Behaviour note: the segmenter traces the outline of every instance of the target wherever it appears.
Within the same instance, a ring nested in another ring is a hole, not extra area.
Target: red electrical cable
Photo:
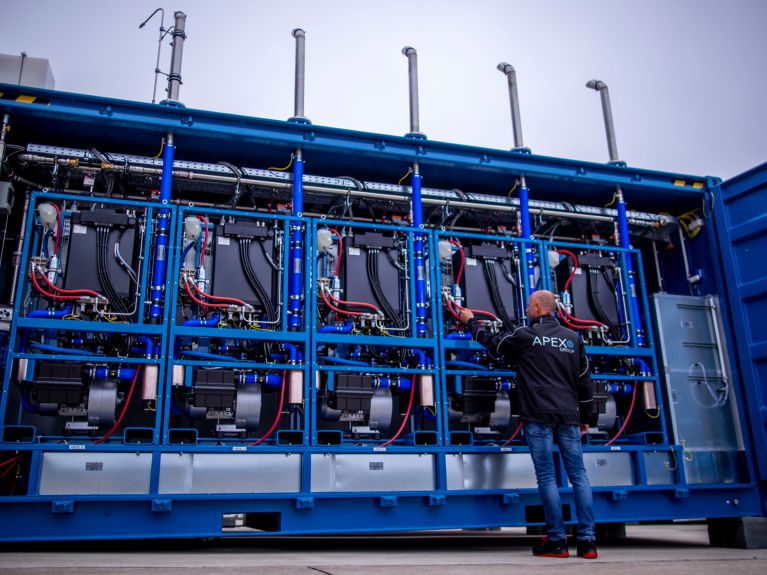
[[[60,209],[57,204],[53,203],[51,204],[56,212],[57,217],[56,224],[56,234],[54,251],[54,255],[58,255],[60,246],[62,227],[61,217],[61,213]]]
[[[602,328],[607,327],[603,323],[593,320],[585,320],[577,318],[568,313],[566,309],[562,306],[558,306],[558,310],[565,321],[567,322],[568,320],[581,328],[592,327],[592,326]]]
[[[191,299],[199,305],[211,308],[227,309],[230,305],[223,303],[208,303],[199,299],[194,295],[189,286],[189,282],[185,280],[185,288],[187,292]]]
[[[635,404],[636,396],[638,387],[634,381],[634,385],[630,407],[622,426],[614,437],[604,445],[609,447],[613,442],[617,440],[623,432],[627,426],[631,418]]]
[[[453,309],[451,300],[446,295],[445,299],[449,312],[458,320],[460,321],[461,319],[459,314]]]
[[[64,289],[57,286],[50,281],[44,273],[41,273],[41,276],[48,287],[53,289],[56,293],[68,295],[86,295],[99,298],[101,295],[94,291],[85,289]]]
[[[214,301],[225,302],[232,304],[244,306],[247,305],[244,301],[236,298],[227,297],[221,296],[217,296],[207,293],[203,291],[193,282],[191,282],[192,288],[199,294],[204,297]],[[187,287],[190,283],[190,280],[186,280]],[[209,303],[204,305],[210,305]]]
[[[321,294],[324,302],[330,309],[334,311],[338,314],[352,316],[360,316],[364,315],[364,312],[356,312],[342,309],[335,306],[328,300],[324,291],[322,291]]]
[[[282,375],[282,379],[279,403],[275,419],[267,432],[260,438],[254,442],[247,445],[251,446],[255,446],[260,444],[270,436],[277,426],[281,417],[284,399],[284,394],[286,379],[287,370],[283,370]]]
[[[137,366],[126,398],[121,411],[113,426],[105,435],[93,442],[93,445],[97,445],[106,441],[119,427],[126,413],[137,383],[141,368],[140,366]]]
[[[75,295],[58,295],[49,292],[43,289],[39,284],[36,278],[36,275],[33,271],[30,275],[33,285],[38,292],[47,297],[54,300],[79,300],[81,296]]]
[[[342,237],[340,233],[335,229],[331,228],[326,228],[331,232],[337,237],[338,241],[338,256],[336,262],[335,276],[338,277],[339,275],[341,263],[343,252],[343,246]]]
[[[17,464],[16,465],[12,464],[1,474],[0,475],[0,481],[1,481],[15,468]]]
[[[209,233],[208,230],[208,220],[206,217],[199,215],[195,216],[204,223],[204,237],[200,257],[200,267],[204,266],[205,253],[207,248],[208,238]]]
[[[414,399],[417,374],[413,374],[411,381],[411,387],[408,404],[407,410],[404,418],[399,428],[393,437],[386,442],[379,447],[385,447],[389,445],[395,441],[400,435],[404,429],[409,419],[413,404]]]
[[[569,286],[579,266],[578,260],[574,253],[568,250],[561,249],[556,251],[559,253],[564,254],[572,258],[574,262],[574,266],[572,271],[566,283],[563,291],[568,291]]]
[[[347,305],[363,307],[369,308],[373,310],[377,313],[383,315],[379,308],[374,305],[365,302],[347,301],[336,298],[328,290],[328,294],[334,303],[341,305]]]
[[[2,462],[0,462],[0,468],[4,467],[6,465],[10,465],[19,460],[22,458],[22,455],[18,455],[14,457],[13,457]]]
[[[520,421],[518,425],[513,433],[501,446],[502,447],[508,446],[517,436],[520,432],[523,426],[524,422],[520,420]]]
[[[458,241],[454,240],[449,240],[449,243],[457,247],[461,257],[461,261],[458,274],[457,275],[454,282],[456,285],[460,285],[460,280],[461,280],[465,265],[465,255],[463,249],[461,245]]]

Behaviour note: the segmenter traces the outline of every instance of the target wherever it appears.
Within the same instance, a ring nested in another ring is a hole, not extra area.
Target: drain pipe
[[[170,221],[170,212],[167,208],[171,199],[172,174],[175,148],[173,135],[170,131],[166,136],[163,152],[163,162],[160,193],[160,200],[161,208],[158,214],[151,286],[149,318],[150,323],[161,323],[162,318],[166,272],[168,253],[168,245]]]
[[[290,225],[289,254],[290,263],[289,270],[289,289],[288,326],[290,330],[295,331],[300,330],[302,325],[303,283],[303,223],[298,221],[291,221]],[[304,115],[305,44],[305,31],[299,28],[292,30],[292,36],[296,39],[294,115],[289,121],[304,124],[311,123]],[[303,217],[303,185],[304,163],[302,149],[298,146],[294,153],[292,216],[298,218]]]
[[[172,33],[173,40],[172,43],[171,68],[168,77],[168,99],[161,103],[168,105],[184,106],[179,100],[179,95],[180,85],[182,84],[181,69],[184,40],[186,39],[185,30],[185,26],[186,14],[180,11],[174,12],[175,24]]]
[[[426,273],[424,253],[424,239],[421,233],[415,231],[414,238],[415,291],[416,319],[416,337],[428,337],[426,282]],[[402,49],[402,53],[408,58],[410,113],[410,132],[405,136],[417,139],[425,139],[425,135],[419,131],[418,81],[417,70],[417,53],[414,48],[407,46]],[[422,194],[422,179],[418,162],[414,161],[411,166],[412,174],[411,186],[412,192],[411,204],[412,226],[418,230],[423,229]]]
[[[527,151],[523,143],[520,112],[515,68],[506,62],[501,62],[496,68],[507,76],[514,142],[514,149],[523,152]],[[519,176],[520,225],[521,237],[526,241],[532,240],[532,235],[529,208],[529,191],[524,174]],[[521,267],[526,270],[528,277],[528,295],[535,290],[535,271],[533,262],[532,247],[527,243],[522,251],[522,258]]]
[[[600,80],[590,80],[585,87],[598,91],[601,99],[610,163],[621,165],[618,154],[608,86]],[[640,315],[634,266],[630,254],[626,254],[626,270],[628,281],[628,289],[630,296],[631,313],[634,323],[632,331],[634,336],[636,345],[642,347],[645,343],[645,336]],[[631,249],[628,227],[627,209],[622,190],[618,185],[615,191],[618,216],[618,237],[615,243],[622,248]]]

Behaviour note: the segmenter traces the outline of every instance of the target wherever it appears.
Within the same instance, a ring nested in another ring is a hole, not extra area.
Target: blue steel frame
[[[43,359],[136,365],[157,364],[159,368],[158,381],[163,381],[165,364],[160,359],[111,357],[91,354],[22,353],[18,348],[19,330],[29,329],[42,330],[138,334],[159,337],[162,354],[167,348],[167,335],[164,325],[153,325],[144,321],[146,310],[143,305],[149,281],[148,270],[150,260],[149,255],[156,204],[145,202],[84,197],[68,194],[33,192],[31,196],[26,228],[33,241],[25,243],[17,286],[18,297],[14,307],[14,321],[11,328],[9,348],[5,363],[2,398],[0,402],[0,412],[3,418],[3,434],[11,416],[6,411],[13,367],[18,359],[29,359],[29,370],[34,368],[34,362]],[[40,318],[27,318],[22,314],[28,282],[26,273],[31,253],[36,252],[37,246],[34,221],[38,202],[51,200],[76,201],[81,204],[102,204],[145,209],[147,222],[140,281],[139,307],[137,311],[138,321],[127,324]],[[161,390],[158,389],[157,412],[153,429],[153,442],[158,444],[160,425],[159,415],[163,404]],[[101,447],[88,445],[91,441],[86,438],[68,439],[73,443],[82,443],[91,448]],[[48,440],[60,441],[62,437],[53,437]],[[169,282],[165,281],[166,294],[169,289]],[[21,419],[18,413],[15,420]],[[173,212],[176,208],[168,208]],[[35,436],[35,444],[39,439]]]
[[[211,327],[191,327],[179,325],[176,320],[178,309],[178,296],[176,291],[170,291],[173,304],[169,305],[168,325],[171,348],[167,358],[169,362],[168,372],[172,372],[172,366],[180,365],[185,367],[185,383],[191,386],[191,367],[226,367],[269,371],[300,370],[304,373],[303,398],[308,397],[309,385],[309,368],[308,357],[309,339],[306,321],[301,331],[289,330],[288,313],[289,306],[287,272],[290,261],[289,245],[292,225],[305,226],[299,218],[275,214],[266,214],[232,210],[185,206],[178,208],[178,222],[171,246],[171,262],[168,268],[172,270],[170,282],[179,289],[178,280],[182,263],[181,256],[183,240],[183,221],[189,215],[202,215],[279,222],[283,232],[282,279],[282,299],[279,328],[274,330],[251,330]],[[195,360],[176,357],[176,342],[185,337],[199,337],[249,339],[256,341],[268,340],[300,346],[302,358],[297,364],[238,361]],[[167,400],[163,415],[163,443],[169,443],[170,422],[171,384],[166,388]],[[304,435],[302,444],[307,445],[309,428],[307,410],[304,410],[301,426]],[[218,443],[253,441],[253,436],[243,439],[214,440]],[[306,294],[309,289],[309,275],[304,273],[303,289]],[[279,444],[279,429],[273,437]]]
[[[433,297],[429,303],[428,318],[430,325],[429,337],[417,337],[414,241],[415,233],[424,236],[424,244],[428,247],[426,257],[429,261],[426,267],[433,293],[435,284],[431,269],[431,262],[436,254],[432,235],[427,231],[409,227],[380,224],[371,224],[339,220],[312,218],[310,225],[309,275],[311,279],[309,305],[307,309],[311,310],[312,365],[316,371],[330,373],[347,372],[411,376],[415,374],[431,374],[434,378],[435,403],[438,407],[442,403],[438,382],[437,364],[438,341],[436,335],[437,315]],[[407,234],[408,270],[408,296],[411,303],[409,322],[410,329],[407,337],[395,337],[324,333],[320,333],[320,324],[315,311],[318,305],[316,283],[319,276],[315,242],[318,230],[327,225],[331,226],[380,231],[390,231]],[[393,347],[417,348],[423,350],[432,362],[432,367],[400,368],[377,366],[364,367],[360,366],[328,365],[319,365],[317,352],[319,344],[357,345],[371,345]],[[373,445],[376,441],[366,441],[356,445],[341,446],[328,452],[347,452],[370,451],[371,447],[364,447],[362,443]],[[317,440],[317,413],[313,409],[312,445],[320,445]],[[408,451],[401,446],[412,438],[403,436],[390,447],[400,451]],[[442,445],[441,419],[437,417],[436,445]],[[413,447],[412,452],[421,452],[435,449],[431,446]],[[317,406],[317,387],[312,385],[312,405]]]
[[[416,492],[318,493],[311,491],[309,453],[328,453],[328,446],[299,445],[286,448],[200,445],[193,447],[196,453],[232,451],[292,453],[304,456],[301,492],[286,494],[243,494],[165,495],[158,492],[160,455],[187,452],[190,446],[157,445],[140,446],[154,456],[149,493],[142,495],[39,495],[38,482],[43,451],[70,451],[69,444],[0,444],[0,461],[19,451],[32,453],[28,496],[0,496],[0,540],[30,540],[244,536],[259,535],[255,532],[222,533],[222,513],[256,513],[276,517],[280,525],[262,535],[359,532],[528,525],[527,508],[540,504],[536,489],[510,489],[447,490],[446,455],[466,452],[526,457],[526,448],[514,446],[438,446],[430,452],[436,459],[435,491]],[[620,185],[622,189],[687,202],[700,201],[706,189],[717,191],[717,180],[626,167],[559,159],[378,134],[372,134],[178,108],[171,108],[97,97],[0,85],[0,92],[32,94],[42,104],[3,99],[0,107],[16,124],[13,134],[64,132],[104,142],[105,134],[113,148],[144,146],[170,131],[199,150],[215,146],[222,157],[246,147],[271,147],[280,153],[300,147],[319,173],[332,170],[344,160],[391,166],[417,161],[424,175],[449,172],[504,181],[524,174],[543,197],[542,182],[552,182],[595,197]],[[763,496],[755,479],[745,484],[687,484],[680,464],[666,483],[648,484],[646,457],[653,451],[667,453],[681,463],[682,453],[679,446],[614,445],[609,448],[590,446],[591,452],[628,452],[635,466],[631,485],[610,485],[595,487],[595,510],[599,522],[610,522],[764,515]],[[744,367],[743,404],[759,397],[755,380]],[[135,451],[137,446],[108,444],[84,447],[87,452]],[[629,352],[631,356],[651,359],[657,369],[651,346]],[[424,453],[425,447],[392,446],[397,453]],[[573,507],[571,490],[562,483],[563,504]],[[747,457],[752,470],[760,442],[756,440]],[[603,354],[627,354],[624,350],[598,348],[589,352]],[[723,252],[730,235],[718,230]],[[727,272],[735,266],[730,256],[723,253]],[[24,324],[21,318],[14,320],[12,345],[18,328]],[[432,327],[438,304],[432,291]],[[434,338],[429,338],[431,350],[443,351]],[[178,238],[178,218],[173,218],[172,235]],[[4,378],[3,414],[10,367]],[[166,305],[164,329],[169,330],[169,312]],[[313,326],[304,342],[315,342]],[[736,291],[723,282],[733,302]],[[311,279],[307,281],[307,294],[314,292]],[[432,234],[424,232],[431,240],[431,254],[435,254]],[[171,293],[169,273],[166,283],[166,295]],[[724,209],[720,203],[716,207],[718,219]],[[170,333],[162,332],[166,348]],[[308,233],[307,246],[312,246],[313,236]],[[650,309],[644,299],[644,315]]]
[[[444,421],[448,421],[449,392],[448,385],[448,377],[477,376],[485,376],[489,375],[507,378],[515,378],[517,374],[513,370],[494,369],[490,371],[466,368],[456,369],[447,366],[447,354],[451,352],[485,352],[485,348],[475,341],[471,340],[453,340],[445,338],[444,307],[440,292],[436,297],[439,303],[440,313],[437,314],[437,332],[440,336],[440,376],[441,390],[445,399],[442,406],[441,414]],[[530,266],[535,261],[540,259],[540,243],[532,240],[526,241],[516,237],[499,235],[488,235],[460,232],[436,231],[434,235],[436,245],[442,239],[457,238],[474,239],[508,243],[518,247],[521,254],[528,254],[525,258],[520,257],[520,278],[522,282],[524,296],[521,302],[523,315],[529,297],[530,289],[526,258],[531,257]],[[442,276],[439,258],[435,256],[432,263],[432,272],[436,280],[435,286],[438,291],[442,285]],[[446,422],[444,443],[447,447],[452,445],[450,429]],[[512,443],[515,445],[523,443],[521,435]]]

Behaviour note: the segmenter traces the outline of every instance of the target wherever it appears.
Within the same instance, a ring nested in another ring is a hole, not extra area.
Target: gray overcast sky
[[[389,0],[385,1],[321,0],[176,0],[165,5],[167,28],[172,24],[172,11],[181,10],[188,14],[180,99],[189,107],[284,120],[292,115],[294,41],[290,31],[297,26],[307,30],[306,115],[316,124],[391,134],[408,132],[407,63],[400,51],[405,44],[415,46],[419,55],[421,127],[429,139],[504,149],[512,147],[506,81],[495,65],[508,60],[517,70],[525,144],[538,154],[602,162],[608,159],[598,95],[583,86],[589,78],[599,78],[610,86],[620,156],[632,166],[728,178],[767,160],[767,82],[764,60],[767,55],[767,2],[760,0],[645,0],[632,2],[600,0]],[[59,90],[150,102],[159,19],[138,30],[138,24],[160,5],[158,0],[108,1],[0,0],[0,52],[49,58]],[[164,47],[160,67],[167,72],[171,48]]]

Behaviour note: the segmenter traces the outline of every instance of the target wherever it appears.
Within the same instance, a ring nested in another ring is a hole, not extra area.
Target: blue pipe
[[[301,328],[302,320],[302,310],[303,276],[302,272],[303,260],[303,245],[302,230],[303,226],[301,222],[290,221],[289,276],[289,312],[288,325],[291,330],[296,331]],[[296,157],[294,161],[292,215],[299,218],[303,216],[303,182],[304,162],[300,157]]]
[[[295,345],[288,343],[282,343],[283,346],[288,352],[289,363],[298,363],[298,351]]]
[[[155,246],[155,252],[153,261],[152,282],[150,299],[151,299],[149,314],[150,323],[160,323],[163,309],[164,291],[168,250],[168,240],[170,213],[168,209],[161,209],[158,215]],[[171,197],[172,173],[175,146],[169,134],[164,148],[162,173],[160,193],[160,202],[163,207],[169,205]]]
[[[31,413],[40,413],[39,406],[35,405],[32,403],[27,390],[23,390],[21,394],[22,406],[25,411]]]
[[[424,261],[424,242],[422,233],[416,232],[414,236],[414,250],[416,314],[416,337],[427,337],[428,333],[427,318],[426,273]],[[412,195],[413,227],[420,230],[423,226],[421,183],[421,175],[415,172],[412,177]]]
[[[418,358],[418,362],[416,367],[421,368],[428,368],[432,367],[431,359],[420,349],[414,348],[411,352]]]
[[[72,306],[68,306],[61,310],[33,310],[27,313],[26,318],[40,318],[61,319],[72,312]]]
[[[28,347],[33,350],[43,351],[55,354],[87,355],[95,355],[91,352],[86,350],[79,349],[63,348],[55,346],[36,343],[33,343]]]
[[[353,328],[352,322],[348,321],[341,325],[328,325],[320,327],[319,332],[320,333],[348,334],[352,332]]]
[[[633,321],[632,329],[635,339],[635,345],[640,346],[645,346],[645,338],[639,311],[638,294],[634,269],[631,254],[625,253],[626,269],[626,273],[628,280],[628,289],[630,301],[631,313]],[[617,204],[620,244],[622,248],[630,249],[628,221],[626,210],[626,204],[621,195]]]
[[[641,371],[642,369],[642,374],[648,375],[652,374],[652,372],[649,366],[644,360],[636,358],[635,357],[633,361],[639,364]]]
[[[178,417],[185,417],[186,415],[185,411],[180,409],[176,406],[174,401],[170,400],[172,401],[169,402],[171,415]]]
[[[389,388],[395,385],[397,386],[398,390],[409,391],[411,387],[411,379],[407,377],[401,377],[395,378],[387,377],[383,377],[379,379],[382,388]]]
[[[131,381],[135,375],[137,369],[133,368],[129,368],[121,367],[116,370],[116,377],[121,381]],[[105,366],[97,366],[91,370],[91,378],[99,380],[109,378],[112,370]]]
[[[454,361],[446,361],[445,364],[448,367],[460,367],[479,370],[488,371],[487,367],[480,364],[470,362],[453,360]]]
[[[189,350],[182,350],[181,354],[192,358],[201,359],[213,360],[218,361],[239,361],[235,358],[223,355],[200,352]]]
[[[184,249],[181,254],[180,263],[181,261],[182,266],[189,252],[196,242],[192,241],[190,241]]]
[[[261,376],[256,373],[244,373],[240,379],[241,383],[248,385],[260,383],[273,387],[279,387],[282,382],[282,375],[275,373],[269,373],[265,376]]]
[[[471,340],[472,336],[470,332],[451,332],[445,336],[445,339],[454,340]]]
[[[334,363],[341,365],[360,366],[368,366],[370,364],[362,361],[345,359],[333,356],[318,356],[317,359],[325,360]]]
[[[139,336],[137,339],[139,343],[143,343],[145,347],[144,354],[146,358],[151,358],[153,353],[154,342],[152,338],[148,336]]]
[[[182,325],[185,327],[216,327],[220,320],[220,314],[214,314],[208,319],[198,319],[186,320]]]
[[[519,190],[521,233],[522,238],[526,241],[530,241],[532,236],[529,209],[529,191],[526,185],[522,185]],[[535,272],[533,262],[532,249],[529,244],[525,244],[524,248],[521,253],[522,258],[521,267],[527,270],[528,282],[528,294],[531,294],[535,289]]]

